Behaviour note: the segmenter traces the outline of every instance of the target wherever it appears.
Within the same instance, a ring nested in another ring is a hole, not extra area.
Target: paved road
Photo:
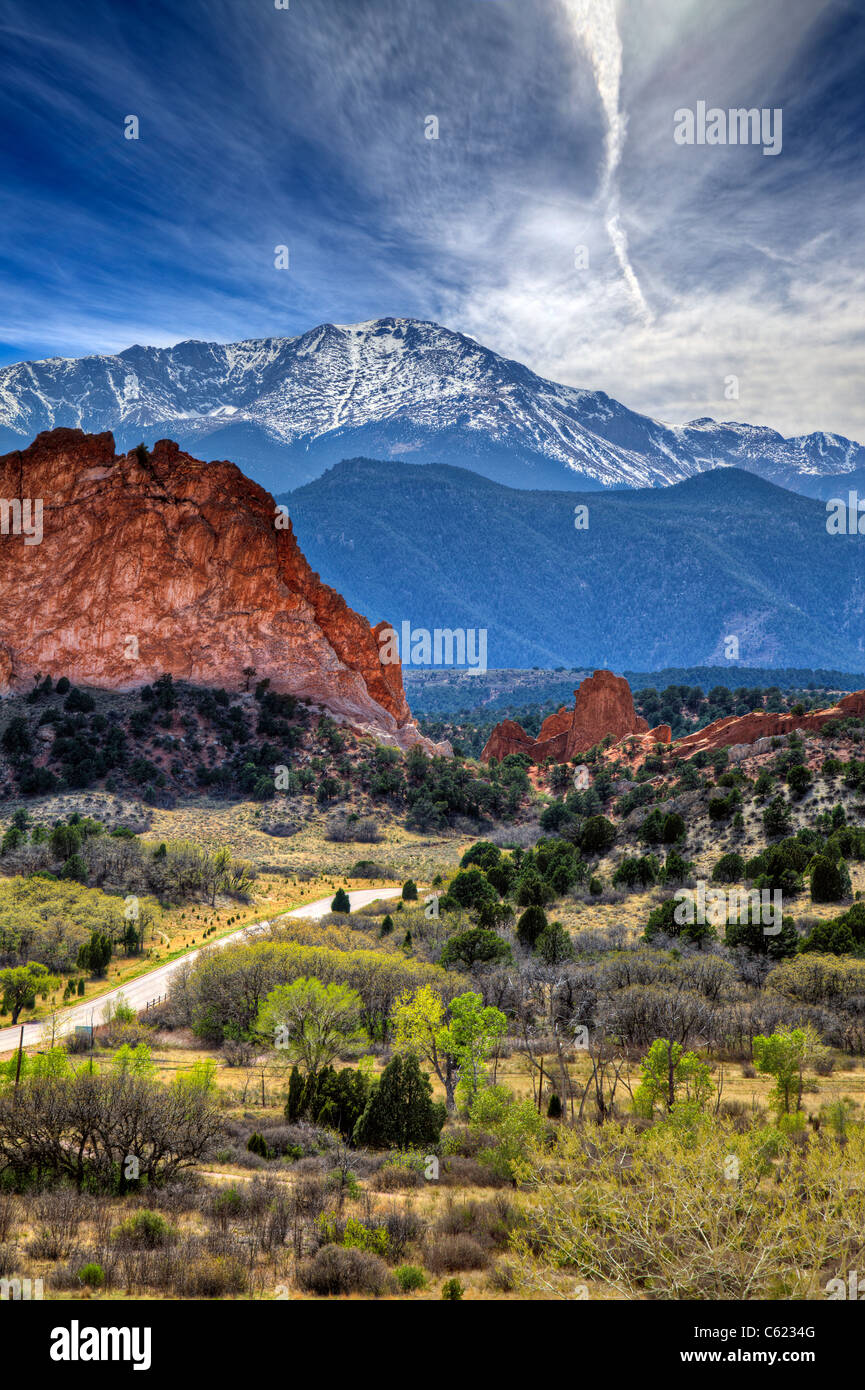
[[[121,997],[133,1008],[139,1010],[166,993],[170,976],[185,962],[194,960],[200,952],[198,948],[102,995],[98,999],[58,1011],[55,1037],[61,1037],[73,1031],[76,1025],[100,1024],[105,1006]],[[375,900],[395,897],[402,891],[398,888],[352,890],[349,895],[351,910],[363,907]],[[301,906],[280,916],[320,919],[330,912],[331,896]],[[0,1055],[10,1052],[19,1046],[20,1024],[0,1030]],[[269,920],[249,926],[213,942],[212,946],[220,947],[270,926]],[[42,1041],[45,1022],[24,1024],[24,1047],[36,1045]]]

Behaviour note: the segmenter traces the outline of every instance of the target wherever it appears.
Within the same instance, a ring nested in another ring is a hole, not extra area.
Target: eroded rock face
[[[533,750],[537,741],[533,739],[513,720],[507,719],[502,721],[492,730],[481,756],[484,761],[494,757],[500,761],[510,753],[525,753],[533,757]]]
[[[237,691],[267,677],[273,690],[307,698],[356,728],[406,748],[420,743],[430,751],[450,752],[449,745],[433,745],[419,735],[404,694],[400,666],[380,663],[377,632],[309,568],[289,523],[280,530],[272,497],[229,462],[203,464],[166,439],[156,444],[149,458],[115,455],[113,435],[60,429],[39,435],[27,449],[0,457],[0,498],[42,500],[42,541],[28,544],[26,534],[0,535],[0,691],[29,689],[36,673],[95,687],[130,690],[167,673],[191,683]]]
[[[670,726],[665,723],[649,730],[646,720],[636,715],[628,681],[602,669],[583,681],[575,694],[575,709],[570,713],[563,707],[543,721],[538,739],[533,739],[513,720],[505,720],[494,728],[481,756],[501,758],[510,753],[525,753],[539,764],[550,758],[559,763],[569,762],[610,735],[614,741],[606,756],[616,758],[622,752],[641,761],[660,744],[670,746],[675,759],[688,759],[698,752],[730,747],[732,762],[769,749],[771,739],[799,730],[822,728],[828,722],[851,716],[865,718],[865,690],[843,696],[835,706],[801,715],[757,711],[741,716],[726,716],[674,742]]]
[[[570,713],[563,707],[544,721],[538,739],[533,739],[513,720],[505,720],[494,728],[481,756],[484,760],[492,757],[501,758],[510,752],[524,752],[539,764],[550,758],[557,762],[566,762],[600,742],[609,735],[618,741],[629,735],[641,735],[648,732],[648,721],[636,715],[628,681],[606,670],[600,670],[582,681],[575,695],[575,708]]]
[[[674,751],[680,757],[689,758],[699,751],[711,751],[722,747],[735,748],[746,746],[749,752],[753,751],[751,746],[765,740],[764,749],[770,747],[768,740],[799,730],[811,729],[818,730],[830,721],[852,716],[865,717],[865,691],[857,691],[842,697],[835,706],[801,715],[763,711],[756,711],[745,715],[724,717],[676,741]]]
[[[576,699],[572,728],[568,737],[567,758],[572,758],[577,752],[584,752],[610,735],[617,741],[629,735],[649,732],[646,719],[636,715],[631,691],[627,680],[606,670],[601,670],[583,680],[575,693]]]

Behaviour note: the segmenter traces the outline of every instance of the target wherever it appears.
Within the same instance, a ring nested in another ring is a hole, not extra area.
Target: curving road
[[[76,1026],[101,1023],[103,1011],[107,1005],[121,997],[135,1010],[143,1010],[148,1004],[166,993],[171,976],[183,963],[194,960],[202,949],[221,947],[270,926],[269,920],[246,927],[210,943],[208,947],[195,949],[90,1001],[58,1011],[55,1036],[59,1038],[73,1031]],[[379,899],[391,898],[400,895],[401,888],[358,889],[348,893],[352,911]],[[330,912],[332,895],[305,905],[278,916],[320,919]],[[18,1048],[21,1023],[0,1030],[0,1055]],[[24,1023],[24,1047],[31,1047],[42,1041],[45,1020]]]

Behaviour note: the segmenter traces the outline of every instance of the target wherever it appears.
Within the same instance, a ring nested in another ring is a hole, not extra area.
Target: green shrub
[[[592,857],[604,854],[615,842],[617,833],[615,825],[603,816],[599,815],[590,817],[586,820],[582,828],[580,839],[581,848],[586,855]]]
[[[443,1285],[441,1294],[442,1300],[449,1301],[457,1301],[462,1299],[464,1294],[464,1289],[459,1279],[454,1277],[445,1281]]]
[[[111,1241],[126,1248],[155,1249],[171,1243],[176,1238],[176,1232],[160,1213],[142,1209],[132,1215],[111,1231]]]
[[[95,709],[95,702],[93,696],[76,688],[72,687],[64,703],[64,709],[71,713],[89,713]]]
[[[393,1273],[401,1292],[406,1293],[415,1291],[424,1288],[428,1283],[427,1277],[423,1269],[417,1266],[409,1265],[403,1265],[396,1268]]]
[[[548,925],[547,917],[542,908],[538,906],[529,906],[521,915],[516,926],[516,934],[519,941],[526,949],[533,950],[538,940]]]
[[[342,1244],[345,1248],[356,1249],[381,1256],[386,1256],[388,1252],[389,1240],[387,1229],[382,1226],[370,1228],[355,1218],[351,1217],[347,1221],[343,1237]]]
[[[714,866],[711,877],[713,882],[734,883],[740,882],[744,879],[745,871],[745,862],[742,855],[734,851],[721,856]]]
[[[825,856],[819,855],[814,861],[811,873],[811,893],[812,901],[822,903],[841,901],[846,894],[850,892],[850,883],[849,874],[843,860],[836,862]]]
[[[81,1283],[87,1287],[92,1288],[99,1288],[103,1286],[105,1282],[105,1273],[101,1266],[95,1262],[90,1262],[82,1267],[78,1272],[78,1277]]]
[[[298,1281],[302,1290],[322,1296],[336,1296],[354,1293],[367,1293],[377,1296],[385,1291],[388,1281],[387,1267],[379,1256],[372,1253],[327,1243],[309,1260],[301,1263],[298,1268]]]

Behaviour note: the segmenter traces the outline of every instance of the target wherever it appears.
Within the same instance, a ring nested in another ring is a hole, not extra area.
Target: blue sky
[[[705,414],[772,424],[790,434],[821,428],[865,440],[863,210],[861,77],[865,28],[857,0],[651,0],[291,0],[287,11],[267,0],[0,0],[0,361],[115,351],[132,344],[290,335],[319,324],[400,315],[439,320],[559,381],[606,390],[632,407],[674,422]],[[674,112],[703,100],[716,107],[782,108],[784,148],[775,158],[752,146],[679,146],[673,140]],[[291,270],[274,269],[274,246],[290,247]],[[124,139],[124,118],[133,113],[141,123],[138,141]],[[439,118],[439,140],[424,138],[429,115]],[[725,398],[725,380],[737,376],[739,399]],[[587,248],[588,266],[575,266],[575,247]]]

